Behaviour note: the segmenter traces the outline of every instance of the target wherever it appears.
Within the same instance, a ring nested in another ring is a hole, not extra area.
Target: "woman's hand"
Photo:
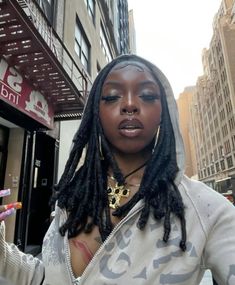
[[[16,211],[16,209],[21,209],[22,207],[22,206],[21,202],[16,202],[5,205],[1,205],[0,208],[0,222],[4,220],[5,220],[5,218],[15,213]],[[5,189],[7,190],[1,190],[0,193],[0,197],[4,197],[10,195],[10,189]]]

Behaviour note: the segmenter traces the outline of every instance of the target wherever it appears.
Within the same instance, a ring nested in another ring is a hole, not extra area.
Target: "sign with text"
[[[28,83],[19,73],[16,69],[8,65],[8,63],[2,58],[0,58],[0,98],[14,107],[20,111],[23,112],[32,118],[51,129],[53,128],[53,119],[54,113],[52,108],[44,96],[40,92],[33,89]]]

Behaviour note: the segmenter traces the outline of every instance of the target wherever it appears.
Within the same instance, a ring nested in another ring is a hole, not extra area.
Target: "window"
[[[100,44],[104,54],[107,61],[108,62],[109,62],[113,59],[112,58],[110,50],[107,39],[105,35],[104,29],[101,23],[100,32]]]
[[[220,119],[221,121],[225,119],[225,112],[223,108],[219,113],[220,117]]]
[[[209,177],[211,174],[210,169],[211,168],[207,167],[207,173]]]
[[[211,173],[214,174],[215,172],[215,170],[214,165],[211,165]]]
[[[223,127],[222,125],[222,131],[223,137],[227,136],[228,132],[227,124],[226,123]]]
[[[229,118],[229,128],[231,132],[235,127],[235,121],[233,116],[230,120]]]
[[[219,130],[217,133],[216,131],[216,136],[217,142],[220,142],[221,138]]]
[[[199,175],[199,180],[203,178],[202,173],[200,170]]]
[[[230,100],[229,100],[226,105],[226,109],[228,114],[232,112],[232,105]]]
[[[51,24],[53,25],[54,11],[54,2],[56,1],[52,0],[36,0],[36,1],[40,7],[42,11],[50,23]]]
[[[222,145],[220,145],[218,150],[219,154],[219,157],[224,157],[224,150]]]
[[[213,153],[214,157],[214,160],[217,160],[218,158],[218,154],[217,149],[214,149]]]
[[[217,100],[218,105],[221,106],[222,106],[223,103],[223,99],[221,95],[219,93]]]
[[[84,0],[85,3],[88,11],[88,13],[91,18],[94,24],[95,22],[95,1],[93,0]]]
[[[225,154],[227,154],[231,152],[231,147],[230,142],[228,139],[227,142],[226,140],[224,144],[225,148]]]
[[[235,149],[235,136],[233,134],[232,139],[233,152]]]
[[[233,163],[232,156],[230,156],[227,158],[227,162],[228,168],[229,168],[233,167]]]
[[[83,65],[88,72],[89,72],[90,62],[90,46],[83,30],[81,25],[78,19],[75,28],[75,51],[79,57]]]
[[[225,165],[224,160],[221,160],[220,162],[221,170],[225,170]]]
[[[229,88],[227,84],[226,85],[224,91],[225,94],[225,98],[229,98],[230,94]]]

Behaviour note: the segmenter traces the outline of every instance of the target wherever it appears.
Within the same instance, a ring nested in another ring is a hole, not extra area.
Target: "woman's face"
[[[100,119],[104,134],[114,151],[116,151],[127,154],[133,154],[145,149],[152,141],[155,136],[160,123],[162,110],[160,98],[161,95],[159,86],[146,66],[142,63],[130,62],[124,62],[117,65],[111,70],[106,79],[103,86],[100,103]]]

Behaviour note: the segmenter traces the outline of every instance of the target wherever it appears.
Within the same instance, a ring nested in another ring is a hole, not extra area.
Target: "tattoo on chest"
[[[78,249],[81,251],[83,258],[86,263],[89,263],[93,257],[93,254],[89,248],[86,242],[85,241],[77,240],[72,240],[73,245]]]
[[[103,243],[101,238],[102,237],[98,236],[94,238],[96,242],[100,245]]]

